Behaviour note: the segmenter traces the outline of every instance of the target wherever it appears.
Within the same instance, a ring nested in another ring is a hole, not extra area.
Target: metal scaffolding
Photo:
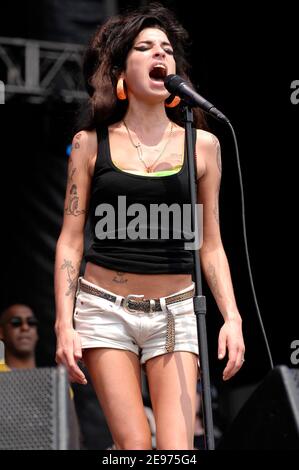
[[[41,103],[50,99],[57,99],[68,103],[84,99],[88,96],[84,89],[84,85],[82,73],[82,60],[85,47],[80,45],[74,44],[60,43],[18,38],[10,38],[0,37],[0,80],[5,84],[5,98],[6,102],[16,96],[21,96],[23,100],[33,103]]]

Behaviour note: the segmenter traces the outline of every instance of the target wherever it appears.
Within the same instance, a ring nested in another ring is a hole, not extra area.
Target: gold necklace
[[[146,164],[142,157],[143,156],[141,144],[139,141],[137,145],[134,142],[131,133],[124,119],[123,122],[126,129],[130,140],[133,146],[136,148],[139,160],[143,163],[148,173],[152,172],[152,170],[155,164],[162,155],[164,152],[171,138],[173,130],[173,122],[171,122],[171,127],[169,137],[166,142],[162,150],[158,156],[150,166],[146,165]]]

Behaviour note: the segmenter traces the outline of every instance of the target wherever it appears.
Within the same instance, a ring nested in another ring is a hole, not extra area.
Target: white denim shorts
[[[196,318],[193,305],[193,297],[166,305],[164,297],[160,298],[161,310],[154,312],[133,311],[129,313],[121,306],[122,296],[92,283],[80,277],[78,281],[74,311],[74,326],[80,337],[82,349],[100,347],[127,350],[136,354],[139,358],[142,365],[151,358],[167,353],[166,344],[168,314],[171,313],[174,319],[175,338],[173,351],[187,351],[198,355],[198,348]],[[114,302],[80,290],[80,284],[88,285],[95,289],[99,289],[116,297],[116,301]],[[194,282],[190,286],[171,295],[182,293],[193,289]]]

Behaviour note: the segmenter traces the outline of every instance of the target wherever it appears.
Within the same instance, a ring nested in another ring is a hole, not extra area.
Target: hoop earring
[[[179,105],[180,101],[181,101],[180,97],[176,96],[174,96],[174,98],[169,102],[165,101],[165,106],[169,108],[173,108]]]
[[[119,78],[117,83],[116,92],[117,96],[119,100],[126,100],[127,98],[127,97],[124,86],[124,80],[123,78]]]

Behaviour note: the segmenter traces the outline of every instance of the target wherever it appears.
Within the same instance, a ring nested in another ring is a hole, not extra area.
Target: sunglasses
[[[22,325],[26,323],[29,327],[35,327],[38,325],[38,321],[35,317],[21,318],[23,317],[14,316],[16,317],[12,317],[8,322],[13,328],[17,328],[22,326]]]

